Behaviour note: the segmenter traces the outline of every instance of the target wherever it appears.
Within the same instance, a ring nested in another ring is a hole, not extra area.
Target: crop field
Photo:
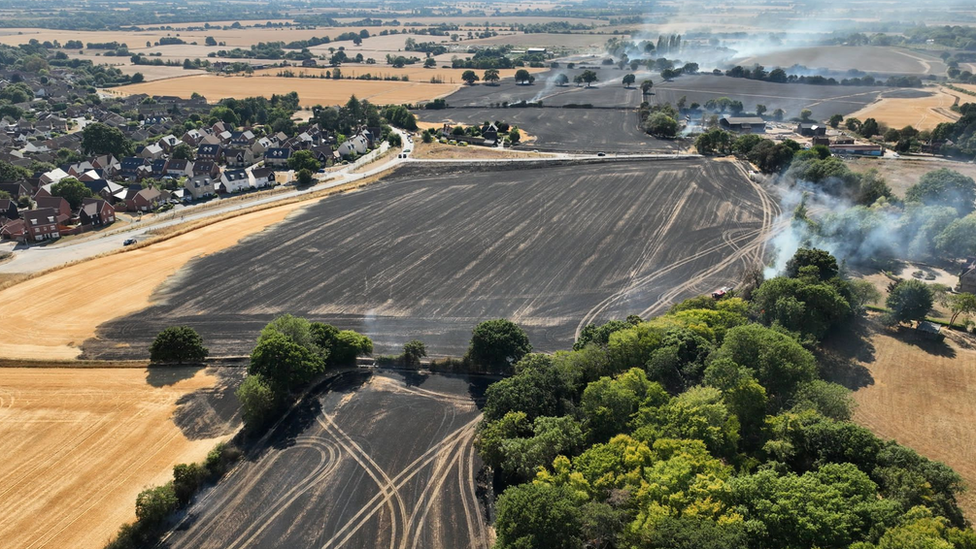
[[[350,64],[340,67],[341,72],[344,77],[355,77],[363,75],[370,75],[383,78],[394,77],[400,78],[407,77],[409,82],[426,83],[434,79],[438,79],[446,84],[460,85],[464,83],[461,77],[466,69],[449,69],[439,68],[427,69],[417,66],[410,66],[398,69],[387,65],[362,65]],[[318,77],[333,69],[328,67],[316,68],[310,68],[296,67],[288,68],[275,67],[255,71],[253,76],[276,76],[288,69],[297,75],[305,75],[309,77]],[[499,74],[502,79],[507,79],[513,77],[517,69],[500,69]],[[546,69],[525,69],[531,72],[539,72]],[[475,72],[480,78],[484,71],[476,70]]]
[[[608,40],[614,36],[623,37],[628,35],[614,35],[609,33],[595,34],[578,32],[580,33],[564,34],[531,33],[503,34],[488,38],[471,40],[465,43],[471,45],[499,47],[497,46],[509,45],[521,48],[528,47],[543,47],[560,49],[583,50],[589,49],[603,51]]]
[[[320,547],[488,548],[489,544],[485,516],[476,491],[475,478],[480,466],[472,442],[480,413],[475,403],[489,381],[452,377],[352,372],[330,382],[316,397],[303,402],[270,438],[264,448],[253,453],[216,486],[201,495],[162,545],[169,548]]]
[[[818,46],[791,49],[733,60],[737,64],[748,67],[758,63],[769,70],[776,67],[786,68],[798,64],[813,70],[820,69],[843,72],[853,69],[864,71],[876,75],[900,74],[924,76],[929,74],[944,75],[947,67],[938,56],[902,48],[871,46]]]
[[[283,219],[304,204],[293,203],[217,222],[200,229],[142,248],[127,251],[121,254],[100,257],[35,277],[0,291],[0,317],[7,327],[6,337],[0,343],[0,356],[10,359],[45,360],[71,360],[79,355],[82,342],[94,336],[94,327],[118,316],[133,313],[149,306],[154,289],[174,274],[190,259],[231,246],[241,239]],[[115,285],[110,300],[102,292],[79,291],[83,287],[102,287]],[[135,352],[144,358],[146,346]],[[129,343],[123,340],[118,345],[127,347]],[[125,284],[115,284],[119,280],[126,280]],[[65,315],[64,311],[73,311],[71,315]]]
[[[969,96],[941,87],[936,90],[929,90],[925,96],[919,97],[919,91],[911,95],[912,90],[907,90],[899,94],[892,92],[885,93],[880,99],[851,114],[863,121],[867,118],[874,118],[879,122],[894,128],[901,128],[910,125],[919,130],[932,130],[941,122],[952,122],[958,119],[959,115],[950,109],[957,101],[966,102]]]
[[[514,108],[478,109],[457,108],[443,110],[419,111],[418,116],[425,122],[464,124],[480,124],[486,121],[503,121],[517,126],[534,137],[534,141],[521,148],[558,152],[647,153],[677,151],[683,146],[680,141],[656,139],[639,129],[636,111],[600,109]]]
[[[153,95],[170,95],[188,98],[195,92],[205,96],[210,102],[230,97],[239,98],[288,94],[293,91],[298,93],[302,106],[329,105],[345,104],[352,95],[378,105],[412,103],[430,100],[446,95],[457,89],[458,85],[384,81],[308,79],[265,76],[257,77],[204,75],[170,79],[112,88],[109,93],[130,95],[143,93]]]
[[[505,80],[494,86],[483,85],[465,86],[445,99],[451,107],[487,107],[493,104],[543,101],[543,105],[563,106],[569,104],[591,104],[598,107],[639,107],[642,97],[638,87],[624,88],[621,82],[624,75],[631,71],[618,70],[614,67],[595,70],[600,80],[591,87],[577,86],[571,82],[575,76],[581,73],[582,69],[555,69],[535,74],[536,81],[530,85],[517,84],[513,79]],[[554,78],[561,73],[567,75],[571,84],[561,87],[556,85]],[[651,74],[638,72],[635,75],[638,83]]]
[[[844,342],[834,342],[836,347],[847,346],[855,355],[855,369],[863,372],[853,387],[860,388],[853,394],[858,404],[854,420],[869,428],[880,437],[893,439],[914,449],[928,458],[944,462],[961,475],[970,487],[976,486],[976,432],[972,427],[976,422],[976,409],[972,396],[976,383],[976,352],[970,339],[954,336],[941,343],[917,339],[909,330],[891,331],[872,320],[863,335]],[[971,490],[960,497],[960,504],[968,518],[976,514],[976,494]]]
[[[520,323],[541,352],[567,348],[583,325],[637,313],[646,317],[663,311],[673,302],[733,282],[762,256],[778,208],[760,187],[747,179],[738,164],[700,159],[551,164],[540,166],[503,160],[496,169],[466,171],[458,165],[406,168],[385,183],[325,200],[233,248],[198,259],[156,291],[156,303],[141,312],[103,324],[84,348],[88,357],[144,356],[142,350],[162,327],[185,323],[198,330],[216,356],[248,354],[260,329],[278,314],[291,313],[364,333],[373,338],[377,353],[397,353],[404,342],[417,337],[438,355],[461,355],[466,349],[472,327],[482,320],[505,317]],[[122,340],[132,347],[117,347]]]
[[[774,83],[747,79],[702,74],[694,76],[682,76],[670,82],[656,81],[648,102],[676,104],[683,95],[689,105],[694,102],[704,105],[707,100],[723,97],[742,101],[747,112],[753,112],[757,104],[765,104],[770,114],[777,108],[784,109],[787,118],[798,117],[803,108],[811,110],[815,120],[827,119],[834,114],[846,115],[874,101],[883,88]]]
[[[4,508],[0,529],[3,547],[99,549],[113,536],[123,522],[134,520],[134,503],[137,494],[148,485],[164,483],[171,478],[173,464],[201,461],[216,443],[227,438],[239,427],[236,399],[233,395],[243,370],[229,368],[206,370],[186,366],[162,369],[123,368],[93,369],[4,368],[0,374],[0,434],[4,447],[0,470],[0,504]]]

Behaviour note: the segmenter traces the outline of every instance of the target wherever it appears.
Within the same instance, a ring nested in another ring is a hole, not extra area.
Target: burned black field
[[[162,545],[168,548],[209,548],[280,547],[325,549],[343,547],[447,547],[488,548],[486,520],[475,483],[480,464],[472,443],[480,413],[477,404],[490,379],[361,372],[343,374],[328,383],[313,397],[303,400],[275,432],[217,485],[200,495]]]
[[[670,82],[654,79],[653,95],[648,96],[648,102],[660,104],[667,103],[675,105],[683,95],[689,106],[694,102],[704,105],[708,100],[723,97],[742,101],[746,111],[753,113],[757,104],[766,105],[769,115],[778,108],[784,109],[787,118],[798,117],[803,108],[812,110],[814,120],[825,120],[834,114],[846,115],[858,110],[875,100],[885,88],[873,87],[774,83],[747,79],[702,74],[694,76],[681,76]]]
[[[597,107],[637,108],[642,100],[640,90],[636,87],[625,88],[622,84],[623,76],[633,71],[601,66],[593,68],[599,79],[591,87],[579,86],[573,83],[574,77],[582,73],[584,69],[554,69],[534,74],[535,81],[531,84],[517,83],[512,79],[501,80],[497,85],[477,84],[473,86],[465,86],[447,97],[448,104],[454,107],[487,107],[504,103],[513,104],[521,101],[530,102],[542,101],[543,105],[562,106],[569,104],[590,104]],[[558,86],[554,78],[560,74],[565,74],[570,82],[564,86]],[[643,79],[656,77],[646,72],[635,72],[638,84]]]
[[[680,141],[657,139],[647,134],[638,127],[638,116],[636,110],[608,109],[585,109],[537,108],[526,107],[522,108],[454,108],[436,111],[422,111],[418,113],[421,119],[428,122],[463,124],[481,124],[486,121],[502,121],[517,126],[533,137],[534,141],[524,143],[519,149],[557,152],[590,153],[602,152],[611,153],[660,153],[678,150],[689,145]]]
[[[570,346],[582,325],[635,314],[646,316],[661,312],[675,301],[733,282],[760,257],[777,208],[761,189],[746,178],[737,164],[703,159],[663,160],[570,164],[459,171],[427,167],[406,167],[382,183],[315,203],[281,223],[222,252],[194,260],[157,291],[155,306],[103,325],[85,347],[87,357],[142,357],[153,337],[164,327],[184,323],[199,331],[214,355],[248,355],[261,328],[278,314],[289,313],[363,332],[373,338],[377,353],[395,353],[408,339],[422,339],[436,355],[463,355],[475,323],[505,316],[524,326],[537,350],[552,351]]]

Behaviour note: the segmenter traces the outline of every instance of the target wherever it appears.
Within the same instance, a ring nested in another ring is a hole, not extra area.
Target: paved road
[[[399,154],[362,173],[352,174],[351,170],[369,163],[377,156],[388,150],[389,146],[385,142],[378,151],[365,156],[356,163],[334,172],[320,176],[320,182],[310,188],[299,190],[295,189],[273,195],[251,198],[248,194],[219,200],[227,203],[214,208],[199,210],[192,206],[154,217],[150,220],[137,222],[120,230],[110,230],[44,246],[7,246],[13,253],[13,257],[0,265],[0,273],[34,273],[50,269],[68,263],[91,258],[120,248],[127,238],[143,239],[152,231],[252,207],[271,203],[338,186],[378,174],[393,168],[407,160]],[[412,150],[407,134],[396,129],[407,146],[405,150]]]

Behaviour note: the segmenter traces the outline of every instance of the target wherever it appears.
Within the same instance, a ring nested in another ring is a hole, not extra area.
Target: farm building
[[[795,132],[799,135],[805,137],[821,137],[826,136],[826,126],[816,123],[802,122],[797,125]]]
[[[941,341],[946,337],[942,333],[942,326],[928,321],[919,321],[916,327],[916,331],[922,338]]]
[[[761,117],[755,116],[736,116],[724,115],[719,122],[720,126],[723,130],[739,133],[765,133],[765,122]]]
[[[838,155],[876,156],[883,156],[884,152],[884,148],[879,145],[854,145],[856,144],[846,145],[833,144],[829,146],[830,153]]]

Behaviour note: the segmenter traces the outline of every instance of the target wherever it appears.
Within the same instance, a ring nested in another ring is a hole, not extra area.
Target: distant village
[[[291,133],[266,131],[267,126],[239,127],[219,121],[211,125],[204,124],[213,107],[205,98],[135,95],[119,98],[93,96],[90,88],[72,85],[74,74],[67,69],[53,68],[45,77],[21,71],[0,71],[0,88],[16,83],[33,91],[33,99],[14,104],[0,122],[0,160],[6,168],[0,174],[0,238],[25,243],[42,242],[111,225],[122,212],[142,214],[249,191],[268,188],[289,180],[280,172],[289,170],[289,160],[295,151],[310,151],[322,169],[364,154],[378,146],[382,129],[363,127],[337,144],[338,136],[314,123],[298,124]],[[83,128],[98,123],[118,130],[135,145],[130,156],[86,155],[83,151]],[[54,191],[55,185],[72,177],[91,191],[75,205]],[[22,113],[15,119],[8,115],[10,111]]]

